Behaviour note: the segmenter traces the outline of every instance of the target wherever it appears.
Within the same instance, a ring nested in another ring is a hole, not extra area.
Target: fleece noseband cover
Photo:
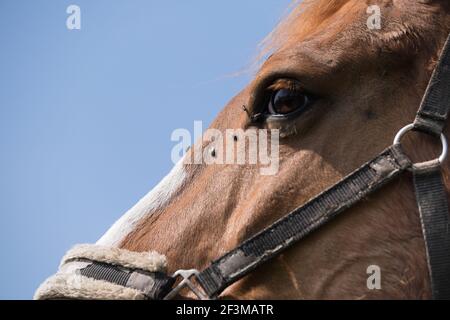
[[[161,299],[172,287],[174,279],[166,275],[166,257],[155,252],[133,252],[123,249],[94,245],[83,244],[76,246],[67,252],[61,262],[58,272],[49,278],[37,289],[34,298],[38,300],[59,299],[131,300],[146,300]]]

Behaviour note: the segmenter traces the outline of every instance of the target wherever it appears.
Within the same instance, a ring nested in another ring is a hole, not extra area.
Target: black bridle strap
[[[443,132],[450,109],[450,34],[441,53],[440,59],[433,73],[429,83],[420,107],[417,114],[414,123],[415,130],[426,132],[438,136]]]
[[[440,162],[436,162],[414,167],[414,183],[417,201],[419,208],[427,256],[428,268],[430,276],[432,294],[434,299],[450,299],[450,230],[448,204],[448,196],[442,179],[441,166]],[[414,123],[414,129],[437,136],[441,135],[445,126],[450,110],[450,35],[449,35],[443,49],[438,63],[432,75]]]
[[[443,182],[440,164],[437,161],[414,167],[414,179],[415,191],[420,214],[421,221],[427,256],[428,269],[430,274],[431,291],[434,299],[450,299],[450,220],[448,206],[447,194]]]
[[[236,248],[214,262],[197,276],[197,280],[210,298],[216,297],[227,287],[241,278],[266,261],[272,258],[332,219],[337,215],[352,206],[396,177],[411,165],[410,161],[404,154],[399,145],[394,145],[383,152],[375,158],[327,190],[248,240],[244,242]]]

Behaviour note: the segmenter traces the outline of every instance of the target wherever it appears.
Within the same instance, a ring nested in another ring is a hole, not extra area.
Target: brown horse
[[[397,131],[413,120],[441,49],[450,30],[450,2],[443,0],[306,0],[294,6],[290,14],[270,36],[265,46],[272,54],[262,66],[253,81],[224,108],[210,127],[223,131],[230,128],[247,130],[252,127],[280,130],[279,170],[275,176],[260,175],[259,165],[186,165],[180,162],[166,178],[113,226],[97,243],[139,251],[155,250],[166,255],[170,271],[205,267],[212,261],[333,184],[390,145]],[[430,298],[430,290],[424,244],[410,176],[406,175],[375,194],[226,290],[220,297],[254,299],[315,299]],[[413,134],[408,136],[407,153],[415,160],[431,159],[436,155],[437,142],[423,135]],[[375,264],[381,269],[381,289],[371,290],[367,287],[367,267]],[[368,28],[368,8],[372,4],[380,7],[381,28]],[[252,123],[251,116],[261,112],[273,115],[288,115],[277,121]],[[443,169],[448,190],[449,165],[446,161]]]

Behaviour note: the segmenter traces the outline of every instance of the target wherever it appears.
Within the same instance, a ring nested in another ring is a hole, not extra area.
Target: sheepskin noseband
[[[46,280],[36,291],[34,299],[99,299],[106,300],[110,299],[133,300],[160,299],[166,295],[174,283],[174,279],[166,275],[166,257],[155,252],[147,252],[139,253],[117,248],[84,244],[76,246],[65,254],[61,262],[58,272]]]

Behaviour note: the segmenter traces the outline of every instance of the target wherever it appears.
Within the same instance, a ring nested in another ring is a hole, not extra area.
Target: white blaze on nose
[[[123,239],[131,232],[132,232],[140,221],[165,205],[172,197],[181,186],[186,176],[186,172],[183,165],[183,159],[181,159],[173,168],[169,174],[152,190],[145,196],[133,207],[128,211],[118,220],[112,226],[96,243],[100,245],[111,246],[118,246]]]

